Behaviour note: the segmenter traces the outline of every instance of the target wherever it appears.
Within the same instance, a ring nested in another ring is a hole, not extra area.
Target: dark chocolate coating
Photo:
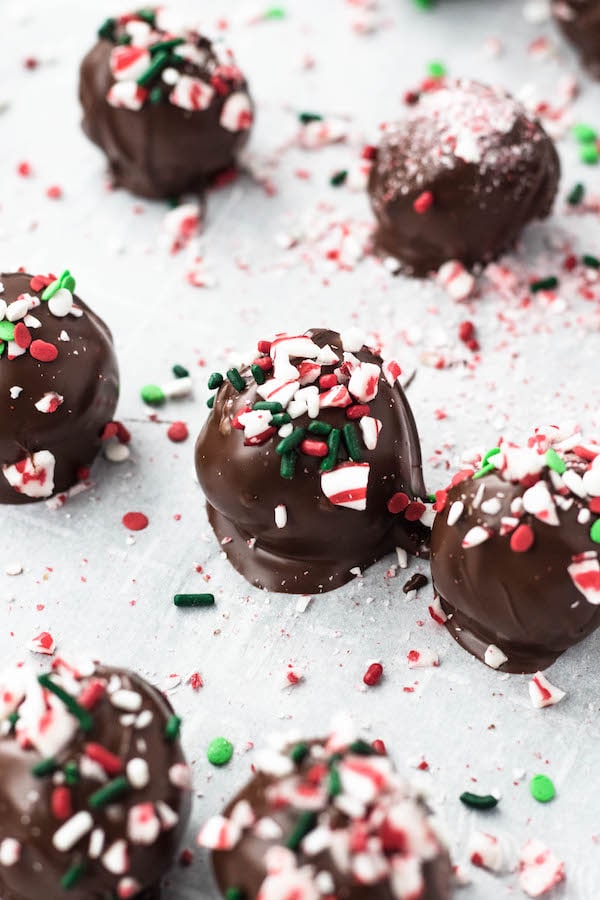
[[[576,48],[589,72],[595,78],[600,78],[600,7],[595,0],[554,0],[552,7],[553,14],[561,29],[567,38]]]
[[[385,131],[370,173],[369,188],[371,203],[378,225],[375,239],[376,249],[399,259],[409,273],[421,276],[439,268],[445,261],[458,260],[468,266],[490,261],[513,245],[526,223],[549,215],[559,182],[560,164],[554,144],[537,121],[530,118],[523,107],[505,92],[472,82],[458,81],[445,83],[423,94],[402,120]],[[412,205],[425,191],[433,194],[433,204],[424,212],[416,212]]]
[[[31,337],[55,344],[58,349],[58,358],[51,362],[39,362],[28,353],[11,360],[7,359],[7,351],[0,357],[0,466],[13,465],[28,455],[45,449],[55,456],[54,493],[64,492],[79,480],[78,472],[92,463],[101,446],[100,436],[106,424],[113,419],[118,399],[118,369],[110,331],[101,319],[74,294],[75,305],[84,311],[81,317],[70,316],[58,317],[51,313],[47,303],[43,302],[30,313],[42,322],[41,328],[31,329]],[[31,275],[15,273],[0,275],[5,288],[1,297],[8,305],[24,293],[40,297],[43,291],[35,292],[30,287]],[[32,498],[15,490],[0,471],[0,503],[14,504],[32,502]],[[57,392],[65,401],[52,413],[42,413],[33,406],[47,392]],[[24,388],[17,398],[11,399],[10,389],[14,386]],[[58,340],[62,331],[68,332],[69,341]]]
[[[238,802],[247,800],[258,820],[264,817],[272,818],[281,828],[284,834],[280,841],[266,841],[247,831],[235,848],[229,851],[214,852],[212,857],[214,873],[220,890],[224,897],[229,888],[240,888],[246,900],[255,900],[266,877],[265,854],[269,847],[278,843],[284,846],[292,833],[298,818],[298,811],[288,806],[278,805],[269,800],[268,789],[278,783],[275,777],[258,772],[225,809],[223,816],[227,817]],[[348,873],[340,871],[328,849],[310,858],[299,849],[296,854],[298,868],[309,864],[318,872],[327,872],[333,877],[335,885],[334,896],[339,900],[397,900],[392,890],[388,879],[381,880],[377,884],[361,885]],[[452,896],[451,885],[451,862],[446,849],[440,845],[439,855],[424,863],[422,869],[425,888],[419,900],[448,900]],[[334,813],[337,819],[336,827],[345,828],[351,824],[350,818],[340,813]],[[305,775],[309,766],[305,763],[299,767],[299,772]]]
[[[451,488],[445,508],[436,517],[432,531],[432,572],[434,584],[448,617],[447,628],[458,643],[482,661],[486,648],[492,644],[500,648],[509,659],[500,668],[506,672],[528,673],[547,668],[566,650],[586,637],[600,625],[600,606],[589,603],[574,585],[567,571],[573,556],[586,551],[598,551],[598,546],[589,538],[589,528],[577,524],[577,515],[582,504],[576,500],[569,511],[559,510],[560,526],[550,526],[526,514],[522,521],[533,529],[536,541],[528,552],[514,552],[510,546],[510,535],[500,536],[497,531],[501,517],[510,515],[510,501],[523,495],[525,489],[520,483],[509,483],[493,472],[479,480],[468,479]],[[481,484],[485,486],[485,498],[498,497],[501,501],[501,510],[494,516],[472,508],[472,502]],[[494,528],[494,535],[480,545],[464,549],[460,546],[466,533],[476,525]],[[462,501],[466,507],[459,521],[453,527],[447,524],[448,513],[453,501]]]
[[[138,110],[112,107],[107,100],[107,93],[115,81],[108,62],[114,45],[109,39],[101,39],[82,61],[80,72],[79,96],[83,111],[82,127],[88,137],[103,150],[106,155],[114,184],[148,198],[171,198],[186,192],[201,189],[211,176],[233,165],[237,156],[248,140],[249,129],[230,131],[220,125],[220,117],[228,96],[216,92],[208,108],[191,111],[173,105],[166,97],[156,103],[147,102]],[[178,64],[179,71],[201,78],[208,83],[218,62],[209,40],[198,35],[197,46],[207,53],[207,62],[201,68],[188,61]],[[247,84],[242,80],[238,89],[247,93]],[[160,83],[160,77],[152,83]]]
[[[139,693],[142,698],[142,711],[149,710],[154,715],[150,724],[140,729],[120,724],[123,712],[112,705],[106,694],[92,709],[93,729],[85,735],[80,729],[55,760],[61,766],[72,760],[79,760],[88,741],[98,743],[126,763],[133,758],[142,757],[148,762],[150,779],[146,787],[129,791],[110,805],[99,809],[91,809],[87,800],[102,784],[85,776],[71,788],[72,812],[90,811],[94,819],[94,826],[105,831],[104,850],[116,841],[127,838],[127,814],[133,805],[165,803],[180,817],[175,827],[162,831],[155,842],[149,845],[127,843],[129,869],[123,876],[110,873],[100,859],[91,859],[87,853],[91,834],[86,834],[71,850],[63,852],[53,847],[52,836],[63,823],[53,815],[50,801],[54,785],[52,776],[36,777],[30,770],[43,759],[36,749],[22,749],[14,736],[0,737],[0,844],[7,837],[21,843],[21,859],[14,865],[0,865],[0,894],[4,900],[98,900],[117,897],[119,880],[132,877],[141,886],[135,900],[159,900],[160,881],[173,863],[189,818],[192,792],[174,786],[169,779],[169,769],[176,764],[186,764],[179,740],[168,741],[165,737],[165,724],[173,712],[169,702],[160,692],[134,672],[97,666],[93,679],[121,678],[123,688]],[[85,873],[72,889],[63,889],[59,882],[71,865],[81,861],[86,863]]]
[[[230,562],[250,583],[269,590],[290,593],[324,592],[338,587],[355,577],[350,571],[354,566],[363,569],[400,546],[412,553],[419,553],[428,537],[428,529],[418,522],[406,522],[403,516],[391,515],[386,504],[394,493],[402,491],[414,498],[426,497],[422,476],[420,446],[414,418],[404,392],[397,383],[392,389],[382,376],[378,393],[371,405],[372,414],[384,423],[376,450],[363,449],[363,459],[371,464],[366,510],[358,511],[334,505],[322,494],[318,459],[301,455],[293,480],[285,480],[280,475],[280,456],[276,453],[277,437],[260,446],[245,446],[243,433],[231,427],[231,420],[246,404],[250,406],[258,399],[254,382],[239,395],[227,381],[219,391],[212,411],[197,440],[195,455],[198,479],[206,496],[209,520],[220,542],[233,538],[222,546]],[[341,343],[339,333],[318,328],[307,333],[318,346],[330,345],[341,361]],[[339,429],[349,422],[343,409],[323,409],[318,418]],[[273,509],[281,503],[287,506],[288,522],[284,529],[276,528]],[[381,364],[381,358],[365,347],[355,354],[360,361]],[[293,421],[295,426],[306,427],[311,420],[305,415]],[[323,373],[331,373],[336,366],[323,366]],[[246,542],[257,538],[252,550]]]

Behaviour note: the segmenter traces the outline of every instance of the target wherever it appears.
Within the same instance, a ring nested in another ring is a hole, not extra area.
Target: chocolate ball
[[[178,736],[180,721],[161,693],[133,672],[86,663],[77,667],[57,658],[50,674],[38,677],[30,670],[15,667],[1,678],[0,711],[0,894],[8,900],[89,900],[97,897],[158,899],[160,880],[172,863],[190,813],[190,771],[185,762]]]
[[[236,157],[247,141],[253,117],[253,108],[244,76],[237,67],[231,52],[214,45],[193,26],[186,26],[168,10],[159,8],[139,11],[107,20],[100,29],[98,42],[81,64],[79,93],[83,112],[83,130],[106,154],[114,183],[142,196],[153,198],[167,198],[202,187],[210,177],[234,164]]]
[[[16,273],[0,275],[3,288],[0,296],[0,503],[13,504],[30,502],[66,491],[81,479],[99,451],[104,427],[113,419],[118,397],[118,371],[110,330],[74,293],[75,281],[67,270],[59,277]]]
[[[568,40],[572,43],[579,53],[583,62],[593,77],[600,78],[600,8],[595,0],[555,0],[552,4],[552,11],[555,19]]]
[[[390,759],[362,741],[351,742],[342,735],[332,735],[325,741],[302,742],[280,749],[274,747],[258,755],[253,778],[220,815],[206,822],[198,836],[199,845],[213,850],[213,867],[222,896],[238,896],[248,900],[290,897],[306,900],[334,897],[343,900],[448,900],[451,896],[451,866],[448,853],[437,834],[425,804],[395,771]]]
[[[440,80],[418,98],[403,120],[386,128],[368,179],[371,203],[378,225],[375,240],[377,249],[398,259],[409,273],[424,275],[452,259],[468,265],[490,261],[513,245],[527,222],[549,215],[558,186],[560,166],[554,144],[537,121],[529,117],[524,107],[503,91],[472,82]]]
[[[458,474],[449,489],[438,494],[438,511],[432,531],[432,575],[441,606],[438,611],[456,642],[492,667],[511,672],[531,672],[548,667],[561,654],[600,626],[600,569],[598,558],[600,535],[600,444],[586,442],[580,435],[554,428],[539,430],[527,446],[519,447],[504,440],[476,473],[468,469]]]
[[[393,359],[384,363],[379,355],[365,345],[361,335],[316,329],[299,336],[280,334],[271,341],[259,341],[259,354],[252,364],[231,371],[214,398],[214,406],[196,444],[196,470],[207,501],[209,520],[230,562],[253,585],[287,593],[316,593],[337,588],[396,547],[418,554],[428,538],[427,518],[430,512],[420,500],[426,496],[422,478],[420,445],[412,412],[398,380],[402,369]],[[218,385],[223,376],[215,374],[209,384]]]

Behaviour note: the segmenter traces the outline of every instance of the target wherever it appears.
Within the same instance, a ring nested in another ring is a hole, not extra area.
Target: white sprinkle
[[[55,833],[53,837],[53,844],[56,849],[61,852],[67,852],[73,848],[93,827],[93,819],[90,813],[86,811],[80,811],[61,826]]]
[[[9,867],[15,864],[19,861],[21,854],[21,844],[16,840],[12,838],[4,838],[0,844],[0,865]]]
[[[396,552],[398,560],[399,568],[404,569],[408,567],[408,554],[405,549],[400,547],[396,547]]]
[[[9,392],[11,397],[11,399],[17,399],[22,392],[23,388],[19,386],[14,386],[12,387],[11,387]]]
[[[138,730],[142,730],[148,727],[152,722],[154,717],[152,711],[148,709],[146,709],[139,714],[135,720],[135,728]]]
[[[129,459],[131,452],[128,445],[115,441],[108,441],[105,445],[103,451],[104,457],[109,461],[115,463],[120,463]]]
[[[104,831],[100,828],[96,828],[91,832],[88,850],[88,854],[91,859],[98,859],[101,855],[104,847],[105,837]]]
[[[140,790],[147,786],[150,780],[149,768],[147,762],[140,757],[132,758],[127,764],[126,769],[126,775],[129,782],[135,789]]]
[[[140,694],[131,690],[121,689],[111,694],[110,699],[112,705],[119,709],[130,712],[136,712],[140,710],[142,705],[142,698]]]
[[[60,288],[48,302],[48,307],[51,314],[57,317],[64,317],[70,313],[73,305],[73,295],[67,288]]]
[[[17,576],[23,573],[23,565],[18,562],[14,562],[7,565],[5,569],[5,574],[9,576]]]
[[[276,526],[280,529],[284,528],[287,524],[287,510],[285,504],[279,504],[275,507],[274,514],[275,522]]]
[[[501,502],[497,497],[493,497],[481,503],[481,510],[487,515],[496,515],[500,511],[501,507]]]

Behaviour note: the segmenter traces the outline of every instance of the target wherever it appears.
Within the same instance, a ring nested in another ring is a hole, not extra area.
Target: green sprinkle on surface
[[[442,78],[446,75],[447,71],[445,66],[442,62],[438,61],[431,61],[427,67],[427,72],[430,77],[437,79]]]
[[[529,787],[531,795],[537,802],[544,803],[550,802],[556,796],[556,789],[551,779],[547,776],[542,774],[537,774],[531,779]]]
[[[348,175],[348,170],[340,170],[332,175],[330,179],[330,185],[334,187],[338,187],[343,185],[347,179]]]
[[[290,757],[296,766],[300,765],[309,753],[309,746],[304,742],[300,742],[293,747],[290,753]]]
[[[591,166],[597,164],[599,157],[599,151],[596,144],[591,143],[581,145],[579,153],[580,161]]]
[[[579,123],[573,126],[573,135],[578,142],[582,144],[587,144],[595,142],[597,139],[597,133],[595,129],[588,125],[583,123]]]
[[[559,283],[557,276],[548,276],[548,277],[540,279],[530,283],[530,291],[533,293],[544,290],[551,290],[557,287]]]
[[[185,608],[188,607],[207,607],[215,605],[215,599],[213,594],[193,594],[176,594],[174,597],[174,606]]]
[[[600,260],[596,257],[590,254],[586,254],[582,256],[582,261],[585,266],[589,268],[600,269]]]
[[[581,203],[583,199],[585,192],[585,186],[581,183],[577,183],[570,192],[567,197],[567,201],[570,205],[575,206]]]
[[[590,532],[590,537],[593,542],[600,544],[600,519],[597,519],[591,527]]]
[[[220,767],[226,765],[231,759],[233,755],[233,744],[224,737],[217,737],[211,741],[207,749],[207,759],[212,765]]]
[[[157,385],[149,384],[142,387],[140,394],[141,398],[146,404],[153,405],[161,405],[165,400],[165,396],[162,388]]]
[[[164,732],[166,740],[170,741],[174,741],[179,737],[182,721],[181,717],[173,713],[169,718],[166,723]]]
[[[463,792],[460,796],[460,801],[467,807],[480,810],[488,810],[496,807],[498,803],[498,799],[494,796],[490,794],[486,795],[480,795],[469,792]]]
[[[175,364],[172,368],[172,372],[175,378],[182,378],[189,377],[190,374],[188,369],[183,366],[179,364]]]

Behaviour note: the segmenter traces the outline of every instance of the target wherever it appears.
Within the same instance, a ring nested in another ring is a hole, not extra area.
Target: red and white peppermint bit
[[[443,264],[439,269],[437,273],[436,279],[439,285],[444,288],[447,293],[453,300],[458,301],[466,300],[473,295],[475,288],[475,279],[460,261],[450,260]]]
[[[431,605],[427,608],[431,617],[436,623],[441,625],[445,624],[448,618],[442,607],[440,596],[435,593]]]
[[[170,252],[174,254],[185,248],[191,241],[199,235],[201,224],[201,210],[198,202],[189,202],[178,206],[166,213],[162,223],[163,231],[170,244]]]
[[[247,94],[239,91],[231,94],[226,100],[222,109],[220,119],[220,125],[225,129],[232,132],[237,132],[249,130],[253,122],[253,114],[251,102]]]
[[[151,55],[149,51],[142,47],[131,45],[114,46],[110,55],[110,67],[113,77],[118,81],[131,81],[135,82],[149,67],[151,60]]]
[[[1,471],[8,482],[17,492],[32,498],[44,498],[52,495],[54,488],[55,457],[48,450],[41,450],[21,460],[13,465],[4,465]]]
[[[133,111],[139,111],[143,106],[148,94],[147,90],[139,85],[134,81],[120,81],[111,86],[107,95],[107,101],[112,107],[126,109]]]
[[[4,838],[0,843],[0,866],[7,867],[15,865],[21,858],[22,847],[19,841],[12,838]]]
[[[497,873],[501,872],[505,866],[504,853],[500,842],[497,837],[488,833],[478,832],[474,832],[471,836],[468,843],[468,852],[471,863],[475,866]]]
[[[344,408],[348,406],[352,403],[352,399],[346,385],[339,385],[321,394],[319,399],[321,408]]]
[[[127,843],[124,839],[120,839],[112,843],[102,856],[102,862],[105,868],[111,873],[117,875],[124,875],[129,869],[130,864]]]
[[[348,386],[349,392],[358,400],[365,403],[373,400],[377,395],[381,370],[377,364],[360,362],[352,372]]]
[[[330,471],[321,473],[321,485],[324,495],[335,505],[359,511],[365,511],[367,502],[367,490],[370,471],[370,465],[366,463],[347,462],[340,465]]]
[[[127,835],[128,839],[132,844],[139,845],[151,845],[156,842],[161,832],[161,824],[160,820],[156,814],[153,804],[149,802],[144,802],[131,807],[128,812],[127,827]]]
[[[120,879],[117,888],[117,894],[118,900],[130,900],[138,896],[143,887],[141,883],[135,879],[130,877],[125,877]]]
[[[199,846],[212,850],[230,850],[234,848],[242,837],[242,830],[230,820],[220,816],[214,816],[207,821],[201,829],[197,837],[197,842]]]
[[[54,413],[62,404],[64,400],[63,396],[55,392],[47,392],[34,404],[36,409],[40,412],[47,414]]]
[[[365,447],[369,450],[375,450],[377,446],[382,426],[381,420],[364,414],[359,421],[359,425]]]
[[[532,703],[534,707],[539,709],[554,705],[562,700],[566,695],[566,693],[552,684],[543,673],[538,671],[532,677],[529,683],[529,692]]]
[[[208,109],[212,101],[215,94],[214,90],[210,85],[198,78],[187,75],[181,75],[169,95],[169,101],[175,106],[190,111],[200,111]]]
[[[439,657],[437,653],[428,649],[419,650],[413,649],[409,651],[407,656],[408,668],[411,669],[439,667]]]
[[[557,527],[560,523],[554,502],[547,484],[543,481],[538,481],[534,486],[526,490],[523,496],[523,507],[525,511],[531,514],[541,522]]]
[[[600,605],[600,565],[598,559],[598,555],[593,551],[589,551],[578,556],[574,557],[572,562],[567,568],[568,573],[574,585],[583,595],[587,601],[593,605]]]
[[[508,658],[500,648],[492,644],[486,648],[484,655],[484,661],[486,665],[494,669],[500,668],[504,663],[508,661]]]
[[[519,886],[530,897],[539,897],[549,892],[556,886],[565,880],[565,864],[540,841],[536,839],[530,839],[521,850],[519,857]]]
[[[49,632],[42,632],[34,638],[29,644],[29,649],[33,652],[48,655],[53,655],[56,650],[56,644],[53,637]]]
[[[465,535],[462,541],[462,547],[468,549],[480,545],[489,539],[492,535],[492,531],[485,527],[477,525],[471,528]]]

